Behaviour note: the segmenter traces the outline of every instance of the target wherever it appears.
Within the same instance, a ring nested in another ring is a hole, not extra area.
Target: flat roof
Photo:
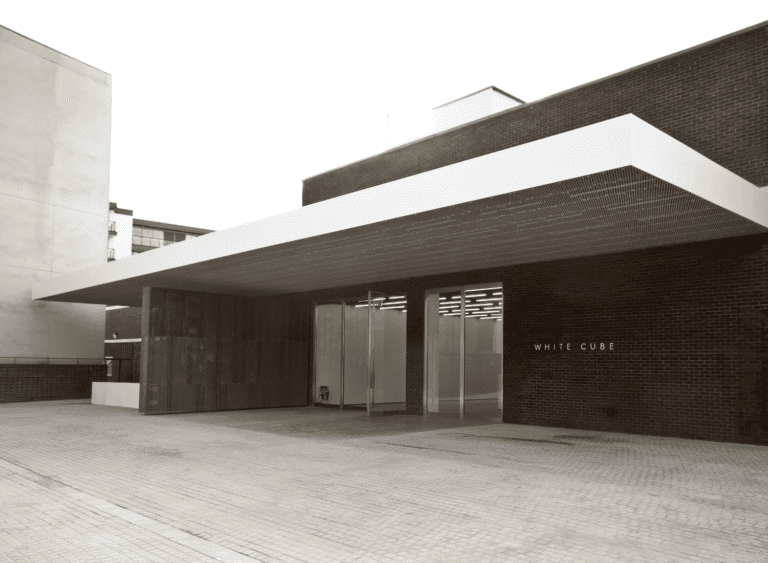
[[[114,305],[140,305],[144,286],[255,296],[285,294],[478,269],[585,256],[768,232],[768,191],[763,191],[633,115],[626,115],[307,206],[292,211],[34,284],[32,299]]]
[[[41,57],[52,62],[95,80],[111,86],[111,74],[97,68],[68,55],[4,26],[0,25],[0,40],[13,45],[16,47]]]
[[[109,202],[109,209],[114,212],[120,214],[132,216],[133,215],[133,211],[131,210],[119,208],[116,203],[112,202]]]
[[[163,229],[181,231],[192,234],[197,234],[201,235],[215,232],[214,230],[210,230],[193,227],[179,225],[137,218],[133,218],[133,225],[158,229]]]

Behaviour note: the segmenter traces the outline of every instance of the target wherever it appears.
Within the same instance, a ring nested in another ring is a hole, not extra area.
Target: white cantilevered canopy
[[[144,286],[259,296],[297,292],[421,276],[622,251],[768,232],[768,194],[631,114],[415,175],[264,219],[38,283],[33,288],[32,299],[114,305],[140,305]]]

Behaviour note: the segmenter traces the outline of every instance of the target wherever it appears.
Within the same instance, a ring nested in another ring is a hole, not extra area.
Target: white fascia
[[[768,228],[768,194],[633,115],[629,114],[599,123],[481,156],[321,202],[285,213],[205,235],[201,237],[37,283],[32,288],[32,299],[52,298],[57,295],[278,245],[367,225],[628,166],[634,166]]]
[[[696,195],[712,203],[752,221],[764,227],[768,227],[768,190],[759,188],[647,123],[631,115],[632,166]]]

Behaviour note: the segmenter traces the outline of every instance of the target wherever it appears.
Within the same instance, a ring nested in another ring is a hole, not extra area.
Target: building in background
[[[130,234],[132,233],[133,225],[133,211],[119,208],[116,203],[109,202],[108,250],[108,260],[111,261],[128,257],[132,254],[132,243]]]
[[[45,303],[30,300],[33,283],[107,262],[109,172],[110,166],[111,76],[0,25],[0,402],[85,397],[90,396],[91,382],[104,378],[103,353],[104,305]]]
[[[123,259],[138,254],[179,242],[190,240],[213,231],[205,229],[147,220],[133,217],[133,211],[119,208],[116,203],[110,201],[109,244],[109,253],[110,261]],[[107,381],[122,382],[139,382],[139,373],[141,330],[141,307],[110,306],[106,308],[104,355],[108,366]]]
[[[167,223],[134,218],[132,229],[131,248],[132,254],[136,254],[170,245],[175,243],[193,239],[214,231],[210,230]]]
[[[132,210],[119,208],[115,202],[109,202],[109,219],[108,232],[109,236],[108,249],[109,261],[117,260],[182,241],[189,240],[214,231],[199,228],[135,218]]]

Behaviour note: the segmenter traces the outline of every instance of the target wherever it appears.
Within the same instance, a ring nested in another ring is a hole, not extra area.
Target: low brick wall
[[[32,365],[0,364],[0,403],[52,400],[75,399],[91,398],[91,383],[95,381],[106,381],[107,369],[105,365]]]

